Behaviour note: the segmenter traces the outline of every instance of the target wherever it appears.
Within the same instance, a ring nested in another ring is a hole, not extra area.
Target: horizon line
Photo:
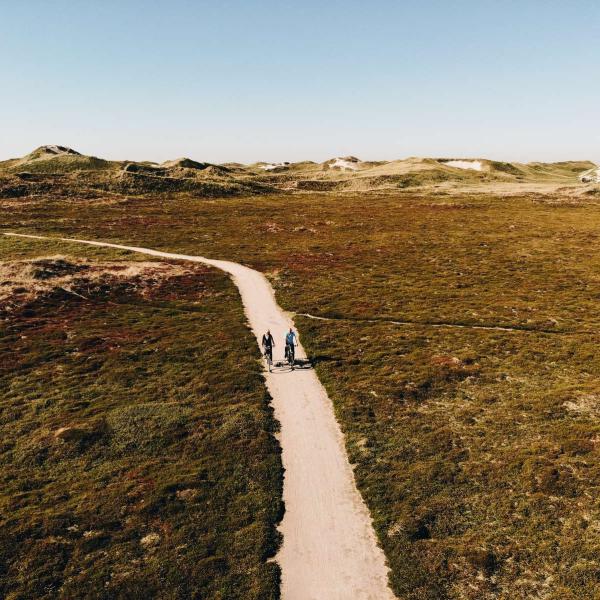
[[[216,164],[238,163],[247,166],[255,164],[296,164],[304,162],[311,162],[315,164],[321,164],[330,160],[341,159],[352,157],[362,162],[397,162],[413,159],[442,161],[461,160],[529,164],[537,163],[546,164],[556,164],[572,162],[588,162],[600,167],[600,163],[588,158],[573,158],[558,160],[530,160],[526,161],[518,160],[511,160],[472,155],[411,155],[400,158],[387,159],[382,157],[377,159],[371,158],[361,159],[355,154],[338,154],[321,161],[310,159],[294,160],[259,160],[252,162],[245,162],[234,160],[228,160],[219,162],[202,159],[195,159],[188,155],[183,154],[164,161],[157,161],[148,159],[110,158],[94,154],[83,153],[70,146],[63,144],[43,144],[21,156],[13,156],[6,158],[0,158],[0,162],[22,159],[39,149],[50,147],[64,148],[76,152],[80,155],[115,162],[147,162],[159,165],[170,160],[186,159]]]

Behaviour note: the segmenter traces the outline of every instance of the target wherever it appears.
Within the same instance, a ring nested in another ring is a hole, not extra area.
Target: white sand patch
[[[586,183],[600,183],[600,167],[595,167],[591,169],[584,172],[580,174],[579,178],[581,182]]]
[[[285,167],[289,165],[291,163],[287,162],[281,162],[277,163],[271,163],[264,165],[263,164],[260,168],[267,171],[276,169],[281,167]]]
[[[48,145],[44,148],[49,152],[53,152],[51,153],[57,154],[68,153],[65,149],[60,147],[56,145]]]
[[[79,155],[81,154],[68,147],[57,145],[45,145],[37,149],[46,153],[46,154],[55,155],[61,155],[65,154],[74,155]]]
[[[448,161],[440,161],[445,165],[457,168],[464,169],[480,171],[482,170],[482,165],[481,161],[459,160],[452,160]]]
[[[336,158],[329,166],[331,169],[336,168],[347,170],[351,170],[355,171],[358,167],[356,162],[352,162],[346,159],[340,158]]]

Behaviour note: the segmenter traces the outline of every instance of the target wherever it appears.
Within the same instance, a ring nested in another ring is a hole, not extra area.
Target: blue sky
[[[65,144],[87,154],[119,159],[163,160],[184,155],[206,161],[321,160],[351,153],[365,159],[390,159],[411,156],[472,156],[521,161],[535,160],[600,159],[600,5],[599,1],[509,0],[337,1],[154,1],[0,0],[0,159],[21,155],[44,143]]]

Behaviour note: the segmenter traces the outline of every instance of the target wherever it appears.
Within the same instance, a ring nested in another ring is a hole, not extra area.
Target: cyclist
[[[273,352],[273,348],[275,345],[274,339],[269,329],[262,337],[262,346],[264,354],[270,364],[272,362]]]
[[[295,361],[295,349],[297,336],[291,327],[285,338],[285,356],[292,366]]]

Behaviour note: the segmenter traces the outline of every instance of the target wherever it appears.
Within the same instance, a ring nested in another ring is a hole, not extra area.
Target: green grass
[[[268,562],[279,544],[275,526],[281,515],[281,466],[274,422],[261,376],[256,345],[248,330],[236,289],[223,274],[193,266],[185,272],[161,278],[92,282],[76,288],[87,300],[56,289],[17,309],[2,313],[0,384],[0,596],[11,599],[48,598],[278,598],[277,564]],[[56,253],[55,243],[2,239],[1,260],[28,258]],[[78,247],[76,255],[105,260],[123,260],[123,253]]]
[[[5,217],[6,228],[120,242],[243,262],[268,274],[283,308],[334,318],[325,322],[297,317],[301,336],[335,405],[361,491],[375,519],[376,529],[390,564],[394,590],[405,599],[589,599],[600,594],[597,533],[600,522],[597,419],[600,414],[600,390],[596,381],[600,248],[597,244],[600,216],[597,198],[535,193],[498,197],[482,194],[442,194],[433,190],[387,194],[304,194],[209,201],[181,195],[132,198],[118,205],[53,201],[17,204]],[[516,328],[512,331],[432,326],[437,324]]]
[[[598,339],[578,336],[401,326],[301,319],[298,323],[309,352],[317,361],[317,372],[331,395],[346,433],[351,462],[357,465],[356,475],[359,486],[371,506],[378,534],[392,567],[394,588],[400,598],[507,598],[564,597],[593,598],[600,590],[596,576],[600,546],[595,528],[600,522],[600,512],[596,498],[600,482],[598,458],[600,387],[592,375],[599,367],[595,352]]]

